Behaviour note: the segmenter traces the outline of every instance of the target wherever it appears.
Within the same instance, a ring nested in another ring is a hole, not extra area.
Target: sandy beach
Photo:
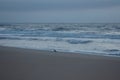
[[[30,49],[25,49],[9,47],[0,47],[0,80],[120,80],[120,57],[111,57],[103,56],[78,54],[71,53],[67,53],[47,51],[34,50]]]

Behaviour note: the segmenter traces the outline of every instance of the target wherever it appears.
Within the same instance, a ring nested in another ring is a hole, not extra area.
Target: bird
[[[54,48],[53,51],[53,52],[57,52]]]

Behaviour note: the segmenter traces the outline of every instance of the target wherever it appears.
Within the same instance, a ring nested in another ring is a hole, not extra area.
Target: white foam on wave
[[[0,27],[0,31],[6,30],[6,28]]]
[[[17,47],[34,49],[43,50],[51,50],[56,49],[57,51],[68,52],[86,53],[93,54],[97,54],[106,55],[110,53],[111,54],[120,54],[120,33],[119,29],[120,30],[119,26],[120,24],[11,24],[13,25],[0,26],[0,45],[2,46],[6,46]]]
[[[55,41],[55,39],[47,40],[10,40],[4,39],[6,40],[0,40],[0,45],[3,46],[9,46],[14,47],[27,48],[31,49],[46,50],[52,50],[54,49],[58,51],[65,52],[75,52],[80,53],[80,52],[92,54],[96,54],[105,55],[110,54],[104,51],[107,50],[111,50],[115,49],[116,50],[120,50],[120,45],[117,43],[120,43],[120,41],[114,40],[116,41],[112,41],[113,43],[112,42],[111,44],[111,40],[93,40],[94,42],[86,44],[71,44],[65,41],[69,39],[63,39],[63,41]]]

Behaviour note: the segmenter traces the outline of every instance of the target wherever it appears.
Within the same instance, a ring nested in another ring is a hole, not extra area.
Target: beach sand
[[[80,54],[59,52],[45,51],[36,50],[28,49],[17,48],[9,47],[0,47],[0,80],[120,80],[120,57],[114,57],[100,56],[94,55]]]

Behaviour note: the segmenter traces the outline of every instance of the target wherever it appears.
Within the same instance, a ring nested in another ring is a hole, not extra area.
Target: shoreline
[[[63,51],[55,51],[54,53],[54,49],[52,50],[43,50],[30,48],[26,48],[22,47],[24,48],[20,47],[8,46],[1,46],[0,44],[0,47],[7,48],[11,48],[20,49],[29,50],[40,51],[45,52],[49,52],[57,54],[61,55],[59,54],[64,55],[65,55],[65,54],[70,56],[71,55],[79,55],[79,56],[83,55],[87,56],[91,56],[104,57],[116,58],[120,59],[120,56],[112,55],[106,55],[96,54],[92,54],[79,52],[69,52],[65,51],[67,52]]]
[[[120,71],[120,58],[116,57],[99,56],[95,55],[71,53],[47,51],[37,50],[31,49],[27,49],[11,47],[6,47],[0,46],[0,80],[120,80],[120,75],[119,77]]]

